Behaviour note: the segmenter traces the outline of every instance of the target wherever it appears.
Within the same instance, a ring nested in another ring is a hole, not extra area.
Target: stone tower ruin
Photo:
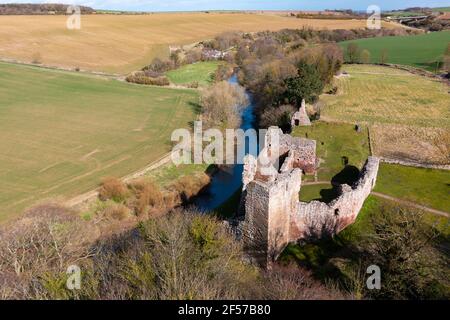
[[[338,197],[329,203],[314,201],[307,203],[299,201],[303,174],[314,174],[317,168],[316,149],[316,141],[302,138],[296,138],[282,132],[278,127],[270,127],[266,135],[264,147],[257,159],[250,155],[246,157],[244,166],[243,179],[243,190],[241,202],[241,207],[245,217],[240,226],[245,248],[261,265],[267,266],[278,257],[287,244],[303,239],[316,239],[335,235],[346,227],[354,222],[365,200],[371,192],[375,185],[379,166],[379,158],[369,157],[360,174],[359,178],[354,185],[350,186],[345,184],[338,187]]]

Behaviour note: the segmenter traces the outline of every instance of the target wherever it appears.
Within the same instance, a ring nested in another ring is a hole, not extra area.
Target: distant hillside
[[[10,4],[0,4],[0,15],[45,15],[62,14],[66,14],[67,12],[68,5],[62,4],[53,4],[49,3],[43,4],[22,4],[12,3]],[[81,13],[86,14],[94,13],[96,11],[89,7],[84,6],[80,6]]]
[[[450,12],[450,7],[441,7],[437,8],[433,8],[433,11],[436,12]]]

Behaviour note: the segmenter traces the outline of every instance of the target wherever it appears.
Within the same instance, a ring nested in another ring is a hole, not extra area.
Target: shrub
[[[142,238],[145,243],[144,252],[151,253],[151,259],[147,259],[145,264],[139,263],[125,269],[126,274],[132,272],[145,282],[145,285],[133,286],[136,296],[141,299],[237,299],[249,296],[256,280],[257,273],[255,269],[243,262],[242,248],[227,231],[223,225],[212,216],[200,215],[194,212],[176,211],[162,217],[143,223],[140,229]],[[139,254],[141,260],[144,254]]]
[[[148,213],[149,209],[153,207],[160,207],[164,205],[163,196],[157,185],[155,185],[152,181],[148,180],[141,179],[130,184],[130,188],[134,195],[136,199],[134,204],[134,208],[137,215],[143,215]]]
[[[178,193],[181,202],[184,203],[188,202],[191,198],[199,193],[210,181],[210,177],[206,174],[200,174],[195,176],[185,176],[180,178],[174,182],[172,186],[174,190]]]
[[[202,57],[202,50],[198,48],[195,48],[187,52],[184,61],[184,63],[189,64],[193,64],[193,63],[201,61]]]
[[[144,72],[136,72],[126,77],[126,81],[132,83],[148,85],[166,86],[170,85],[170,82],[166,76],[159,76],[155,78],[147,76],[146,76]],[[146,71],[147,74],[152,74],[152,71]]]
[[[233,73],[233,68],[227,65],[219,65],[214,75],[214,80],[217,82],[223,81],[228,79],[229,78],[230,78]]]
[[[388,61],[388,51],[387,49],[383,49],[380,56],[380,64],[386,64]]]
[[[32,55],[32,64],[42,64],[43,60],[42,62],[42,55],[38,52],[37,52]]]
[[[130,209],[124,205],[122,204],[117,204],[115,203],[109,206],[108,206],[103,210],[102,214],[107,218],[108,218],[121,221],[126,219],[130,217]]]
[[[267,271],[263,274],[263,278],[261,294],[263,299],[274,300],[343,300],[345,297],[340,291],[335,288],[327,287],[313,277],[312,273],[295,265],[288,265],[286,266],[275,264],[272,269]]]
[[[109,177],[103,179],[99,192],[99,198],[103,201],[110,200],[110,199],[114,201],[119,202],[123,201],[129,194],[128,190],[125,184],[119,179],[113,177]]]
[[[207,127],[211,127],[215,126],[231,128],[240,126],[240,117],[239,108],[240,108],[248,104],[248,100],[243,87],[236,85],[232,85],[225,81],[217,83],[203,91],[201,97],[201,103],[203,116],[203,120]]]
[[[365,64],[367,64],[371,62],[371,56],[370,52],[366,49],[364,49],[363,51],[362,49],[360,61]]]
[[[289,130],[291,126],[291,120],[293,115],[296,110],[294,106],[290,105],[281,105],[283,106],[276,107],[266,108],[260,117],[260,125],[265,128],[275,125],[281,128],[285,132]]]
[[[350,63],[359,63],[360,61],[361,53],[359,46],[355,43],[350,43],[347,45],[346,54],[346,60]]]
[[[199,85],[198,81],[194,81],[188,84],[188,88],[191,88],[195,89],[199,87]]]
[[[443,63],[443,70],[450,74],[450,41],[447,46],[446,50],[444,54]]]
[[[150,65],[147,66],[142,69],[143,71],[147,71],[147,70],[159,73],[161,74],[166,72],[175,68],[175,64],[172,60],[168,60],[164,61],[158,58],[155,58]]]
[[[289,102],[299,105],[304,98],[308,103],[312,103],[316,101],[318,97],[322,92],[324,87],[324,83],[321,78],[316,66],[302,62],[298,66],[298,76],[287,79],[286,82],[287,89],[285,95]]]
[[[372,216],[371,220],[373,227],[373,231],[365,236],[362,245],[363,251],[362,256],[364,261],[363,265],[370,265],[374,264],[380,267],[382,271],[382,285],[381,290],[368,290],[366,294],[373,298],[382,299],[448,299],[450,294],[448,290],[449,280],[445,277],[446,259],[439,251],[439,247],[444,247],[448,245],[448,240],[438,238],[439,233],[425,221],[423,213],[409,208],[390,206],[383,206],[376,216]]]
[[[96,228],[82,219],[75,213],[56,203],[49,203],[39,205],[27,211],[21,219],[0,228],[0,296],[5,298],[24,299],[52,299],[46,279],[50,275],[65,274],[68,266],[75,264],[82,266],[95,252],[91,246],[96,238]]]

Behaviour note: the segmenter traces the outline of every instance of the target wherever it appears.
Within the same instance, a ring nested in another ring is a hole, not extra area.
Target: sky
[[[8,1],[0,0],[0,3],[41,3],[45,2],[52,3],[64,3],[84,5],[99,9],[142,11],[187,11],[210,10],[308,10],[341,9],[366,10],[369,5],[377,5],[383,10],[399,9],[416,6],[429,7],[435,7],[450,6],[450,0],[424,0],[420,1],[410,0],[308,0],[204,0],[53,0],[49,1],[35,0],[10,0]]]

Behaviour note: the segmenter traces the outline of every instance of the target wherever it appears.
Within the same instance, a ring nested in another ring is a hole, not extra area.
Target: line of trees
[[[240,38],[232,37],[235,51],[231,58],[239,67],[238,79],[252,93],[256,107],[255,111],[260,125],[265,125],[277,118],[271,125],[277,125],[284,128],[287,124],[287,120],[304,99],[311,103],[317,101],[325,86],[330,84],[335,74],[339,71],[344,60],[342,50],[337,44],[324,41],[318,36],[319,32],[308,29],[300,30],[283,30],[279,32],[264,32],[256,34],[242,34]],[[278,110],[282,106],[283,111]]]
[[[68,5],[62,4],[50,4],[52,3],[44,4],[46,3],[41,4],[23,3],[25,4],[13,3],[7,4],[0,4],[0,15],[41,15],[54,14],[63,15],[67,14]],[[89,7],[85,6],[79,6],[82,14],[90,14],[95,12],[95,10]]]

